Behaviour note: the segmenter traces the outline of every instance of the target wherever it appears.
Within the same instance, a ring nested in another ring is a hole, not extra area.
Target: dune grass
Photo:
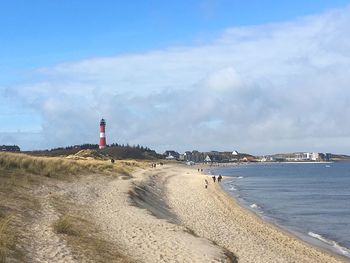
[[[24,224],[33,218],[33,216],[39,213],[41,206],[37,198],[31,195],[31,188],[35,180],[34,176],[19,174],[12,171],[0,170],[0,263],[7,262],[23,262],[24,252],[21,245],[21,236],[25,231],[23,228]]]
[[[55,177],[71,175],[75,175],[85,173],[110,173],[114,172],[118,170],[118,165],[115,165],[107,161],[95,160],[73,160],[62,157],[38,157],[30,156],[25,154],[11,153],[0,153],[0,169],[10,171],[16,171],[26,173],[41,175],[48,177]]]
[[[79,172],[81,168],[76,162],[68,161],[57,158],[35,157],[30,156],[23,154],[4,153],[0,153],[0,168],[4,170],[14,170],[19,171],[25,173],[44,175],[48,177],[64,174],[75,174]]]
[[[0,261],[1,263],[6,262],[6,257],[7,259],[8,254],[10,254],[11,250],[15,244],[15,236],[12,229],[11,222],[13,218],[10,216],[6,217],[0,217]]]
[[[26,245],[21,237],[27,234],[24,225],[31,221],[36,219],[41,216],[41,201],[42,196],[37,194],[35,190],[44,187],[54,187],[58,179],[61,184],[79,183],[79,180],[86,175],[114,177],[124,179],[130,178],[133,171],[138,167],[145,167],[149,165],[147,162],[143,162],[131,160],[117,160],[114,164],[107,160],[97,160],[89,159],[73,160],[62,157],[40,157],[17,153],[8,153],[0,152],[0,263],[7,262],[25,262],[25,249]],[[97,262],[131,262],[120,252],[121,250],[113,244],[101,238],[98,230],[92,223],[84,219],[88,217],[71,211],[77,208],[76,204],[69,204],[69,198],[68,196],[60,201],[62,207],[58,213],[62,216],[53,224],[54,232],[62,234],[63,238],[67,239],[73,248],[77,248],[78,253],[82,253]],[[70,211],[68,215],[66,211]]]

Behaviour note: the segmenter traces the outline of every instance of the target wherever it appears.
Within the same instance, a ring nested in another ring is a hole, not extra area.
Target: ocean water
[[[224,189],[237,199],[240,203],[255,212],[264,219],[280,226],[295,234],[306,241],[331,250],[350,258],[350,162],[336,162],[334,163],[305,163],[301,164],[291,163],[256,164],[240,165],[215,169],[210,172],[231,177],[222,182]]]

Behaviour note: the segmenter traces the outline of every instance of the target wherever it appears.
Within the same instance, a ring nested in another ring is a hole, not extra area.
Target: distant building
[[[330,153],[326,153],[325,156],[325,161],[331,161],[332,157],[332,154]]]
[[[237,156],[238,154],[238,152],[237,151],[233,151],[232,154],[232,155]]]
[[[179,159],[180,155],[178,152],[172,150],[168,150],[164,152],[163,155],[163,157],[164,155],[166,159]]]
[[[203,154],[196,150],[193,150],[191,154],[191,156],[189,160],[196,162],[201,162],[203,161],[205,157],[204,158]]]
[[[204,161],[208,163],[211,162],[212,162],[212,160],[209,156],[208,154],[204,160]]]
[[[311,154],[310,159],[313,161],[318,161],[319,159],[319,153],[314,153],[316,152],[312,153]]]
[[[185,161],[186,154],[180,154],[179,157],[180,162],[181,161]]]
[[[185,161],[192,161],[192,152],[188,151],[187,150],[184,154]]]
[[[4,145],[0,146],[0,151],[13,152],[18,152],[20,151],[20,147],[16,145]]]
[[[306,155],[306,160],[310,160],[311,156],[311,154],[309,153],[305,153]]]
[[[246,156],[242,158],[241,161],[246,162],[256,162],[257,161],[255,157],[251,156]]]
[[[261,162],[267,162],[267,158],[264,156],[262,156],[256,159],[258,160],[256,161]]]
[[[169,154],[169,155],[165,157],[165,159],[170,160],[174,160],[175,158],[175,157]]]

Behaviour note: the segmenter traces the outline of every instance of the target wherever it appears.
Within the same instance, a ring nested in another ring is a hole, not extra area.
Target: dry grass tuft
[[[80,234],[80,230],[76,227],[78,219],[72,216],[66,215],[65,215],[59,219],[55,222],[53,226],[55,231],[60,234],[64,234],[74,236],[79,236]]]
[[[3,218],[0,218],[0,261],[1,263],[6,262],[6,257],[10,254],[11,250],[14,246],[15,242],[15,236],[12,229],[11,225],[12,217],[7,217]]]

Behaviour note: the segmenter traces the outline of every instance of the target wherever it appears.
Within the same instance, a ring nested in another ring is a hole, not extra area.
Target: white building
[[[169,153],[168,156],[167,155],[165,159],[169,160],[173,160],[176,158]]]
[[[318,161],[319,159],[319,153],[316,153],[314,152],[310,154],[310,159],[313,161]]]
[[[212,161],[210,157],[209,156],[208,154],[204,160],[206,162],[211,162]]]

